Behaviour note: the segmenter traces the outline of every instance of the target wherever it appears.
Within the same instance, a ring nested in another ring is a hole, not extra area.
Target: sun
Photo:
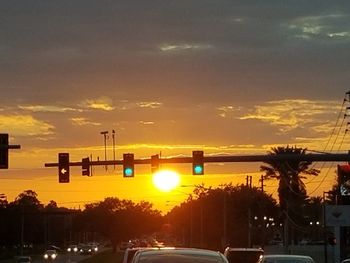
[[[160,191],[167,192],[168,192],[172,190],[178,186],[180,182],[180,178],[178,174],[176,172],[169,170],[163,170],[159,171],[153,175],[153,183],[157,189],[158,188]]]

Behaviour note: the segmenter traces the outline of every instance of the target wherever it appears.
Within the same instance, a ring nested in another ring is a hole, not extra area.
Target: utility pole
[[[247,174],[246,181],[246,186],[250,188],[252,188],[252,176],[248,176]]]
[[[223,248],[225,248],[227,244],[227,194],[225,190],[224,191],[224,195],[223,212]]]
[[[264,192],[264,185],[265,187],[264,182],[264,175],[261,175],[261,177],[259,181],[261,182],[261,191]]]

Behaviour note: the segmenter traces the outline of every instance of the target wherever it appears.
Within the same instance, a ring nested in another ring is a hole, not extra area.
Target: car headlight
[[[57,255],[56,254],[52,254],[51,257],[53,259],[55,259]]]
[[[44,258],[47,259],[48,258],[48,254],[44,254]]]
[[[75,247],[73,250],[75,251],[73,252],[77,252],[78,250],[79,249]]]
[[[71,252],[71,248],[67,248],[67,251],[70,252]]]
[[[98,250],[97,246],[96,248],[95,246],[94,251],[97,252]]]

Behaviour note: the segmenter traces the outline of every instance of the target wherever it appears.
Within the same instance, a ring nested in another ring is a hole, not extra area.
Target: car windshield
[[[29,262],[31,261],[30,258],[26,257],[21,257],[23,258],[20,258],[16,261],[20,263]]]
[[[140,263],[218,263],[222,263],[221,257],[215,256],[191,255],[169,254],[151,254],[153,255],[141,256],[139,262]]]

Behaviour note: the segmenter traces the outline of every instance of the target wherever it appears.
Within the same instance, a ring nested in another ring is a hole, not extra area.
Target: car
[[[259,260],[264,254],[264,250],[260,248],[242,248],[228,247],[224,250],[224,254],[227,259],[228,259],[229,263],[238,263],[242,262],[251,263],[257,263]]]
[[[98,248],[99,244],[95,242],[90,243],[88,244],[92,249],[92,251],[95,252],[93,253],[98,252]]]
[[[226,257],[221,253],[217,251],[208,250],[204,249],[188,248],[157,248],[159,249],[154,249],[140,250],[136,252],[134,257],[131,263],[150,263],[148,262],[156,263],[160,263],[164,262],[171,263],[228,263]]]
[[[157,247],[135,247],[131,248],[127,248],[124,252],[123,260],[122,263],[131,263],[132,260],[136,252],[140,250],[155,249],[157,249]]]
[[[74,252],[75,253],[79,251],[78,245],[69,245],[67,249],[67,252]]]
[[[309,256],[301,255],[295,255],[277,254],[273,254],[269,255],[264,255],[259,261],[259,263],[315,263],[313,259]]]
[[[43,258],[46,260],[55,260],[57,258],[58,254],[56,251],[57,250],[53,250],[49,249],[51,250],[46,250],[44,254],[43,253]]]
[[[29,256],[19,256],[16,261],[18,263],[31,263],[32,261],[31,257]]]
[[[350,263],[350,258],[348,258],[343,260],[342,259],[341,263]]]
[[[92,246],[88,245],[86,245],[82,246],[79,250],[80,254],[86,254],[84,255],[93,254],[94,252],[94,250]]]

